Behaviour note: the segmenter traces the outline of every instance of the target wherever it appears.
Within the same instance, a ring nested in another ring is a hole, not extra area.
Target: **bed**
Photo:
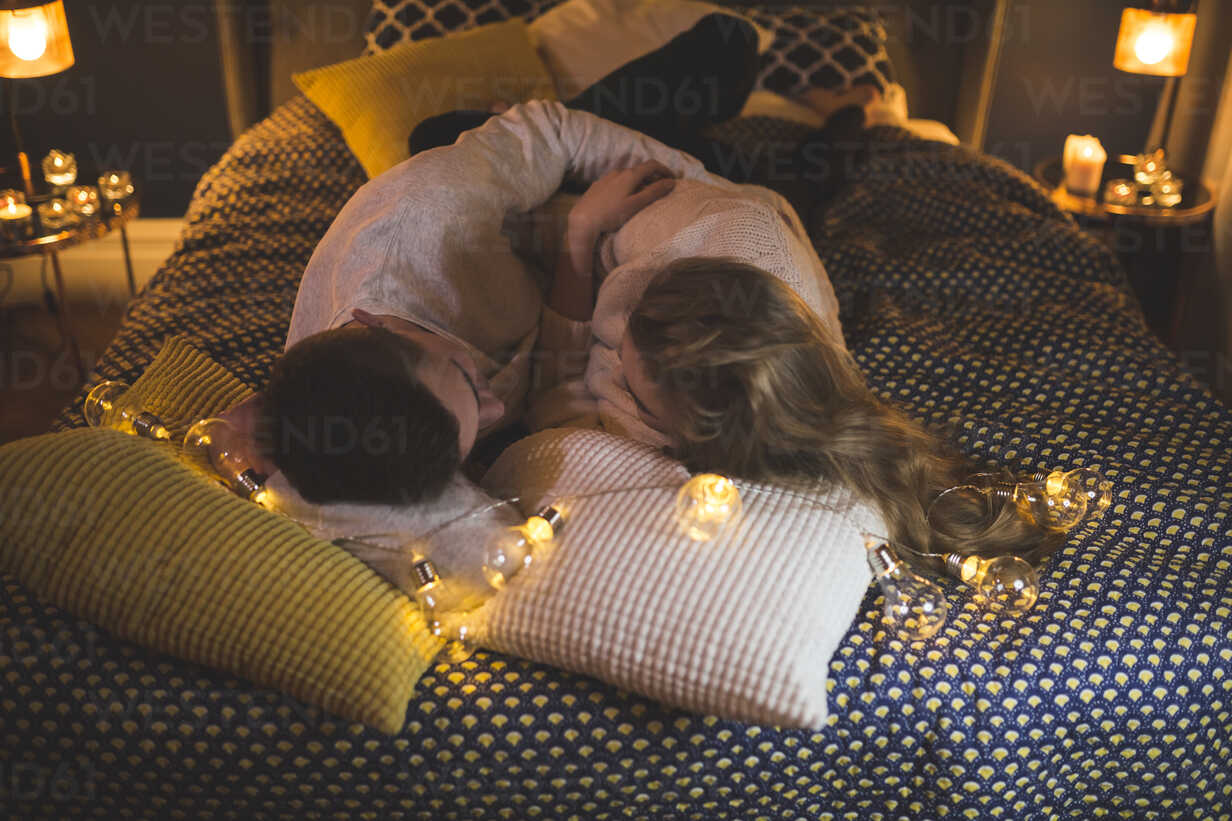
[[[439,664],[421,679],[402,734],[391,738],[268,690],[121,641],[39,600],[8,574],[0,586],[0,808],[10,817],[494,819],[561,818],[731,819],[845,817],[976,818],[1227,817],[1232,811],[1232,418],[1151,333],[1111,252],[1078,231],[1029,178],[999,161],[890,128],[877,128],[863,175],[808,225],[840,300],[848,344],[877,393],[951,436],[974,458],[1025,472],[1058,465],[1097,465],[1115,485],[1113,504],[1099,526],[1067,541],[1042,568],[1039,604],[1022,619],[997,619],[954,587],[950,623],[923,645],[907,645],[881,627],[878,590],[872,586],[830,665],[830,722],[818,733],[750,725],[673,710],[582,676],[485,651],[460,664]],[[331,123],[305,98],[292,99],[242,136],[199,184],[175,251],[136,300],[90,378],[136,379],[171,334],[184,334],[251,387],[261,387],[282,345],[300,274],[316,242],[364,175]],[[758,117],[730,124],[725,135],[754,154],[758,143],[799,139],[799,125]],[[83,425],[80,397],[58,420],[59,429]]]

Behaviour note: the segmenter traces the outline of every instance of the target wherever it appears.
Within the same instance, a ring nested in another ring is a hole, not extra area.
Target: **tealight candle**
[[[42,160],[42,168],[46,182],[52,187],[61,187],[71,185],[76,181],[77,173],[77,165],[74,154],[53,150]]]
[[[18,241],[25,238],[29,234],[32,211],[31,207],[26,203],[24,194],[18,190],[8,189],[0,192],[0,231],[5,241]]]
[[[68,189],[66,197],[69,206],[76,213],[88,217],[93,215],[98,211],[99,203],[99,191],[93,186],[73,186]]]
[[[1066,189],[1071,193],[1080,196],[1092,196],[1098,191],[1107,154],[1099,140],[1093,136],[1070,134],[1066,140],[1063,157],[1063,165]]]
[[[1134,179],[1140,186],[1151,186],[1166,173],[1165,153],[1162,148],[1150,153],[1136,155],[1134,159]]]
[[[25,195],[22,191],[14,189],[5,189],[0,191],[0,209],[8,209],[15,205],[26,204],[26,199]]]
[[[1104,189],[1103,199],[1106,203],[1118,205],[1136,205],[1138,201],[1138,189],[1134,181],[1127,179],[1116,179],[1108,181]]]
[[[1170,208],[1174,207],[1181,202],[1183,185],[1182,181],[1174,176],[1169,172],[1165,171],[1163,175],[1151,186],[1151,193],[1157,205]]]
[[[60,198],[55,198],[43,203],[38,206],[39,221],[44,230],[55,231],[73,221],[74,216],[65,200]]]
[[[98,180],[98,188],[103,197],[110,200],[119,200],[131,195],[134,191],[129,171],[106,171]]]

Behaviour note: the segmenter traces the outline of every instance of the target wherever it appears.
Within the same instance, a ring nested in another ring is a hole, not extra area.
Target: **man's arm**
[[[607,171],[657,159],[675,175],[724,182],[708,174],[698,160],[632,130],[553,102],[535,101],[518,105],[461,136],[454,145],[422,152],[369,182],[348,202],[315,251],[303,278],[287,344],[342,322],[355,306],[449,329],[485,352],[506,349],[536,325],[542,302],[533,274],[514,252],[502,229],[508,215],[527,212],[550,199],[568,175],[592,182]]]

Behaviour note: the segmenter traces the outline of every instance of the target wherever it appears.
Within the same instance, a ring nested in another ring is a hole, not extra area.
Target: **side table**
[[[1172,208],[1104,203],[1099,192],[1095,197],[1075,195],[1064,186],[1061,158],[1057,157],[1040,162],[1034,169],[1034,178],[1049,191],[1052,201],[1075,218],[1081,227],[1098,237],[1116,253],[1141,303],[1149,327],[1167,343],[1175,346],[1196,272],[1212,249],[1211,219],[1215,203],[1213,192],[1198,179],[1180,175],[1184,183],[1182,202]],[[1132,178],[1132,169],[1119,170],[1117,163],[1109,161],[1099,191],[1108,180],[1117,177]]]
[[[97,213],[89,217],[79,217],[77,221],[53,230],[43,229],[36,217],[30,235],[22,239],[11,239],[0,237],[0,260],[40,255],[50,259],[55,283],[60,329],[74,363],[81,377],[85,377],[86,369],[72,324],[59,256],[59,252],[73,246],[104,237],[114,231],[120,231],[130,295],[135,293],[135,283],[129,242],[126,225],[139,214],[139,197],[135,192],[121,200],[103,200]]]

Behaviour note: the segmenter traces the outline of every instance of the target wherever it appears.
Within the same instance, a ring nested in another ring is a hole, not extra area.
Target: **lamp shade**
[[[1133,8],[1123,9],[1114,58],[1114,66],[1124,72],[1171,77],[1181,76],[1186,73],[1190,55],[1196,22],[1196,13],[1165,13]]]
[[[0,3],[0,77],[23,78],[46,76],[63,71],[74,64],[74,56],[62,0],[52,2],[38,3],[8,2]]]

